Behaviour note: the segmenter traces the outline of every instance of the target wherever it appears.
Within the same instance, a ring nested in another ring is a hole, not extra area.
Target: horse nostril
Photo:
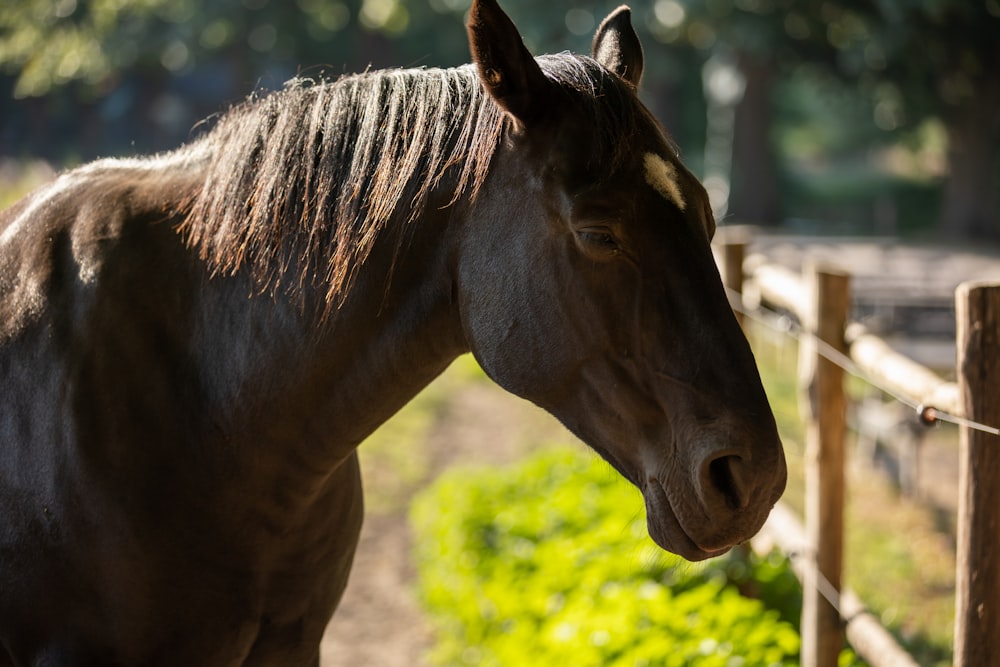
[[[749,503],[749,492],[744,475],[744,464],[742,458],[736,455],[720,455],[708,461],[706,481],[709,488],[703,489],[704,499],[709,506],[713,505],[710,499],[715,498],[718,493],[729,508],[733,510],[745,509]]]

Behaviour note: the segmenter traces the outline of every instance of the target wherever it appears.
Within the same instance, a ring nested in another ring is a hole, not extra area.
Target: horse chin
[[[653,477],[643,483],[641,473],[632,467],[625,465],[609,450],[597,445],[592,445],[593,449],[607,461],[624,477],[640,489],[645,501],[647,517],[647,529],[650,536],[657,545],[666,550],[690,561],[695,562],[722,555],[729,551],[736,544],[730,544],[720,548],[716,547],[703,548],[696,543],[684,529],[666,494],[662,484]]]
[[[650,536],[658,546],[687,560],[694,562],[722,555],[735,545],[731,545],[720,548],[703,548],[692,539],[685,530],[671,505],[661,484],[655,480],[649,480],[642,488],[647,514],[647,529]]]

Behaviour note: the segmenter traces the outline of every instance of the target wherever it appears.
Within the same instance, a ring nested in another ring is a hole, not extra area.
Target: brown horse
[[[785,484],[784,455],[750,350],[730,310],[708,245],[714,226],[704,190],[680,162],[664,132],[636,96],[644,58],[625,7],[605,19],[594,40],[593,58],[566,54],[533,59],[495,0],[476,0],[468,29],[475,65],[454,69],[374,72],[329,83],[292,82],[285,90],[233,109],[204,137],[175,152],[142,160],[105,160],[72,170],[0,215],[0,662],[27,665],[317,665],[321,636],[346,584],[363,515],[356,446],[451,362],[469,350],[498,384],[548,409],[643,491],[653,540],[690,560],[718,555],[757,532]]]

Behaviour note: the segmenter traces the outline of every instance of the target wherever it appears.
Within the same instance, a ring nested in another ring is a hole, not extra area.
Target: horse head
[[[507,115],[504,139],[468,222],[458,266],[458,296],[466,340],[486,372],[503,387],[546,408],[644,493],[650,535],[660,546],[694,561],[710,557],[748,539],[759,529],[785,486],[786,468],[781,444],[750,348],[730,308],[709,246],[715,224],[704,188],[680,162],[669,138],[637,97],[644,55],[625,6],[612,13],[596,31],[591,58],[564,55],[532,58],[513,24],[493,0],[476,0],[469,22],[470,45],[482,85]]]

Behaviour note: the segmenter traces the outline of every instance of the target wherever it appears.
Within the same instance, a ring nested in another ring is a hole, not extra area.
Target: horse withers
[[[715,227],[705,193],[636,94],[644,58],[625,7],[608,16],[595,35],[592,56],[531,56],[495,0],[474,1],[468,31],[474,64],[460,68],[380,71],[324,82],[299,81],[227,112],[207,134],[175,152],[144,159],[102,160],[71,170],[0,215],[0,665],[318,665],[320,639],[346,584],[363,515],[356,446],[459,355],[470,350],[495,382],[549,410],[643,492],[651,537],[664,548],[696,561],[722,553],[757,532],[785,485],[784,455],[749,347],[730,309],[708,245]]]

